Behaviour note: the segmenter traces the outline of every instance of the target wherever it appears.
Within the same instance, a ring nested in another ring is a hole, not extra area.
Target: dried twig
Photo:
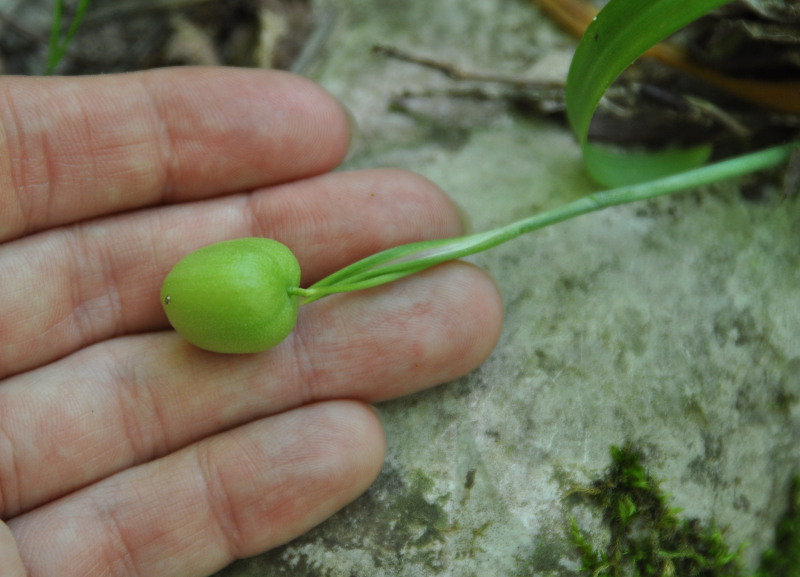
[[[462,68],[445,61],[413,53],[387,45],[374,45],[373,51],[382,55],[437,71],[454,80],[462,82],[491,83],[505,87],[509,90],[502,94],[492,94],[485,90],[472,87],[437,92],[427,91],[405,92],[398,98],[402,99],[443,96],[490,100],[500,98],[517,101],[548,114],[562,111],[564,107],[564,89],[565,81],[555,81],[504,73],[488,72]]]

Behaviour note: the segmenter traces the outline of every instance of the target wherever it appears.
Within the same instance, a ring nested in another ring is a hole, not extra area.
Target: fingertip
[[[351,492],[352,500],[365,491],[374,481],[380,473],[385,459],[387,447],[385,434],[380,414],[371,405],[355,400],[342,400],[322,404],[329,411],[338,427],[339,442],[343,449],[342,454],[349,454],[349,459],[356,463],[357,477],[357,482],[348,488]],[[352,464],[345,467],[350,469]]]
[[[291,363],[289,373],[292,379],[305,384],[301,397],[306,401],[333,398],[345,378],[351,397],[373,402],[388,400],[453,380],[473,370],[486,360],[498,341],[502,330],[503,310],[502,300],[493,280],[479,268],[462,262],[450,262],[392,283],[344,295],[335,295],[313,303],[301,311],[299,321],[284,351],[307,362]]]
[[[312,457],[334,469],[340,469],[344,472],[354,472],[357,479],[353,484],[356,494],[366,489],[378,473],[385,457],[386,442],[381,421],[377,411],[365,402],[352,399],[337,399],[304,406],[286,414],[293,420],[298,431],[303,430],[307,449]]]
[[[446,192],[433,181],[418,173],[396,168],[382,168],[373,172],[389,184],[386,191],[395,198],[398,205],[396,214],[404,214],[426,223],[425,238],[442,238],[458,236],[464,233],[466,218],[466,213]],[[421,214],[413,209],[417,206],[425,207],[425,212]]]
[[[261,512],[251,517],[250,529],[237,547],[239,555],[249,556],[280,545],[310,530],[353,501],[369,488],[382,469],[386,451],[385,435],[378,414],[365,403],[353,400],[334,400],[305,406],[249,426],[258,431],[265,455],[262,463],[267,467],[256,483],[264,489],[259,493],[267,497],[250,496],[236,499],[240,513],[245,509]],[[263,502],[254,505],[254,498]],[[281,440],[276,446],[276,434]]]
[[[429,296],[437,305],[437,310],[431,314],[438,322],[437,330],[419,336],[425,347],[437,353],[432,357],[441,359],[440,365],[441,382],[459,377],[477,368],[487,359],[497,344],[502,332],[504,312],[503,302],[497,284],[483,269],[463,261],[449,262],[424,274],[417,281],[427,283]]]
[[[468,370],[474,370],[487,359],[496,346],[502,334],[505,307],[499,287],[493,276],[483,269],[468,263],[459,262],[454,264],[460,268],[452,283],[453,291],[458,293],[453,295],[454,304],[453,308],[461,317],[466,329],[468,347],[464,356],[468,359],[472,359],[473,365]],[[460,307],[457,303],[464,303]]]
[[[286,113],[295,123],[295,137],[287,139],[289,145],[296,143],[301,144],[294,150],[287,151],[290,157],[293,151],[297,161],[308,168],[298,176],[308,176],[327,172],[337,167],[345,158],[349,150],[352,136],[353,117],[341,102],[320,85],[307,78],[286,72],[269,71],[287,85],[283,93],[285,98]]]
[[[181,164],[186,171],[176,170],[175,183],[190,182],[194,185],[189,194],[198,195],[197,187],[207,181],[198,178],[204,166],[220,162],[206,154],[211,147],[227,162],[226,166],[239,168],[237,172],[231,171],[229,188],[239,189],[288,181],[324,173],[338,166],[346,156],[350,138],[350,123],[344,106],[324,88],[307,78],[284,71],[207,67],[189,67],[184,69],[169,69],[143,72],[141,76],[156,102],[161,102],[161,115],[169,125],[173,139],[191,142],[196,133],[212,135],[202,143],[206,148],[186,146],[186,157]],[[211,174],[216,187],[220,177],[218,170]]]

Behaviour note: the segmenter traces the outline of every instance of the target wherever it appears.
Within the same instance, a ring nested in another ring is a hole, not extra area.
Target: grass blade
[[[53,17],[50,33],[48,49],[47,64],[44,74],[49,75],[53,74],[77,32],[83,20],[89,5],[90,0],[79,0],[76,12],[65,35],[62,37],[62,23],[64,7],[64,0],[54,0]]]

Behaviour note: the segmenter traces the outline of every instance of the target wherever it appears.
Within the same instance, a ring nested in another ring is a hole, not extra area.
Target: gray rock
[[[587,511],[564,502],[568,488],[596,477],[609,463],[609,445],[631,441],[646,451],[650,468],[685,516],[717,521],[733,547],[748,542],[745,560],[752,568],[783,510],[790,476],[800,468],[800,254],[797,247],[800,216],[796,199],[782,199],[777,187],[761,181],[763,201],[744,200],[738,183],[721,184],[680,196],[610,209],[542,230],[471,259],[494,275],[504,296],[507,317],[502,342],[482,367],[457,382],[379,407],[386,426],[390,453],[383,473],[367,494],[310,534],[264,556],[236,563],[220,576],[368,577],[571,576],[579,566],[566,534],[573,514],[587,527],[597,526]],[[429,70],[372,54],[372,43],[387,43],[474,68],[558,76],[560,68],[551,55],[568,53],[573,44],[529,3],[512,0],[342,0],[317,3],[336,11],[337,25],[309,73],[345,103],[359,124],[355,148],[346,168],[392,165],[420,172],[449,192],[470,216],[474,230],[484,230],[580,197],[596,189],[582,170],[580,151],[568,130],[559,120],[524,116],[508,104],[443,97],[417,100],[415,114],[389,111],[390,98],[407,89],[452,89],[456,84]]]

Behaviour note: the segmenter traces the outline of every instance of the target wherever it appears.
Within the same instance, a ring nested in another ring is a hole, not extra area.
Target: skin
[[[211,242],[243,236],[270,236],[292,247],[303,267],[303,286],[367,254],[405,242],[460,234],[458,211],[441,191],[421,177],[395,170],[330,173],[346,154],[349,134],[346,114],[330,96],[307,80],[276,72],[220,69],[176,69],[98,78],[44,79],[4,77],[0,82],[0,267],[0,517],[0,571],[3,577],[201,576],[284,543],[315,526],[363,492],[380,472],[386,446],[381,425],[370,404],[410,394],[460,376],[483,362],[498,338],[503,310],[495,286],[484,273],[463,263],[452,263],[377,289],[330,297],[301,308],[298,326],[285,342],[262,354],[231,356],[199,351],[169,329],[158,299],[162,279],[180,257]]]

